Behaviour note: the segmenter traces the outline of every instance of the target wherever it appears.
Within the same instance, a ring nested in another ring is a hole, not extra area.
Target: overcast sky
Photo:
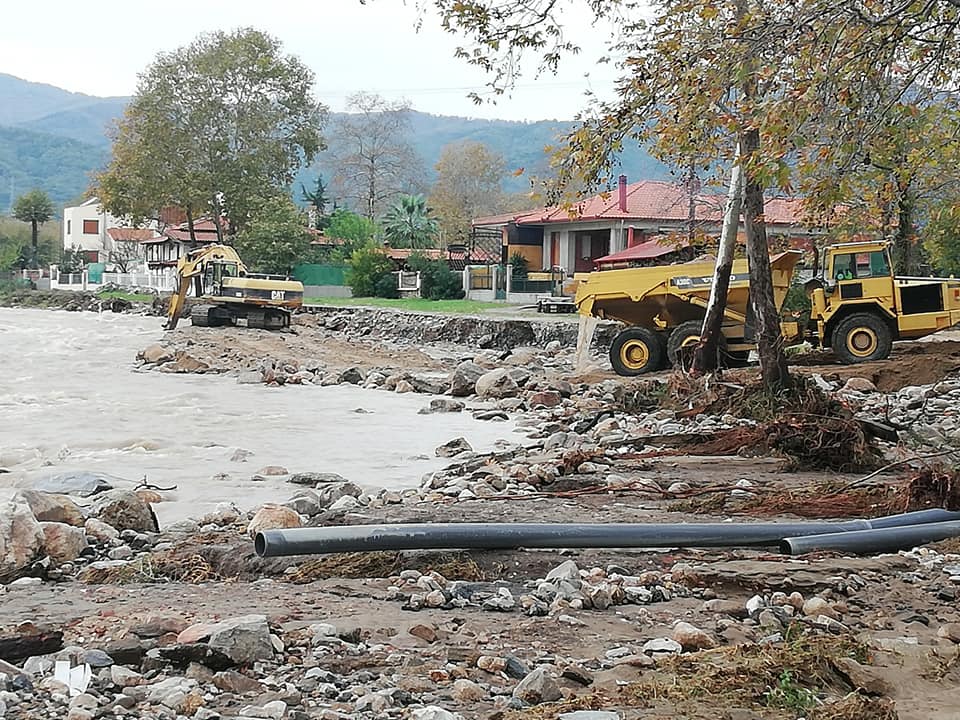
[[[0,72],[93,95],[131,95],[135,89],[137,75],[157,53],[184,45],[200,32],[251,26],[280,38],[287,52],[297,55],[317,74],[317,98],[335,110],[343,109],[346,96],[361,89],[393,98],[407,98],[417,110],[438,114],[520,120],[569,119],[584,105],[583,92],[588,89],[607,97],[616,74],[613,67],[596,62],[604,53],[608,28],[592,27],[584,3],[573,1],[562,17],[570,38],[582,46],[583,52],[562,62],[559,74],[534,78],[532,72],[522,79],[510,98],[500,98],[495,105],[475,105],[466,96],[470,90],[482,90],[486,78],[481,71],[452,56],[458,40],[441,30],[435,18],[427,15],[419,32],[414,28],[418,18],[414,0],[373,0],[364,7],[356,0],[172,0],[147,4],[138,0],[34,0],[30,2],[4,2],[0,36]]]

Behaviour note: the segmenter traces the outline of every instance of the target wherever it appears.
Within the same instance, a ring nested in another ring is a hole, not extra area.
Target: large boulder
[[[541,665],[532,670],[515,688],[513,692],[513,697],[532,705],[559,700],[563,697],[562,693],[553,674],[545,667]]]
[[[210,628],[209,646],[221,652],[238,664],[247,664],[260,660],[271,660],[274,655],[274,648],[271,641],[268,623],[265,615],[252,614],[222,621]]]
[[[85,520],[82,510],[71,498],[65,495],[25,489],[17,493],[14,500],[23,502],[27,504],[38,521],[44,522],[63,523],[74,526],[82,526]]]
[[[520,392],[520,388],[517,382],[511,375],[510,370],[502,367],[483,374],[476,382],[475,388],[476,394],[482,398],[504,398],[517,396]]]
[[[44,537],[44,545],[46,553],[54,563],[59,564],[70,562],[78,558],[87,547],[86,535],[83,528],[57,522],[40,522]]]
[[[112,490],[97,497],[90,510],[91,515],[119,530],[132,530],[140,532],[158,532],[159,528],[157,519],[150,505],[134,492],[126,490]]]
[[[73,496],[88,497],[114,488],[113,482],[117,479],[105,474],[86,471],[79,471],[75,472],[68,472],[44,478],[33,483],[33,489],[45,492],[67,494]]]
[[[302,523],[299,514],[292,509],[278,504],[268,503],[261,507],[254,515],[247,527],[248,534],[253,538],[260,532],[265,530],[293,528],[300,527]]]
[[[353,483],[348,481],[343,481],[316,486],[315,492],[321,507],[328,507],[332,505],[343,497],[347,496],[355,498],[359,498],[362,494],[362,489]]]
[[[0,581],[11,579],[15,577],[42,553],[44,545],[44,531],[26,503],[14,502],[0,503]]]
[[[450,378],[450,394],[456,397],[465,397],[475,393],[476,383],[484,374],[485,370],[475,363],[471,361],[465,361],[456,366]]]
[[[140,351],[137,358],[148,364],[161,364],[172,360],[174,356],[171,351],[158,344],[153,344]]]

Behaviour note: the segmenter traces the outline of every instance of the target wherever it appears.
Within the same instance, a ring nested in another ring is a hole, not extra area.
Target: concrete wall
[[[352,292],[350,286],[332,285],[304,285],[304,298],[316,298],[331,297],[338,298],[348,298],[352,297]]]
[[[102,251],[109,250],[106,233],[107,227],[117,227],[121,226],[120,220],[105,212],[97,202],[89,202],[78,206],[65,208],[63,215],[63,249],[69,249],[76,247],[82,250],[91,250]],[[95,234],[83,232],[83,220],[98,220],[98,232]]]

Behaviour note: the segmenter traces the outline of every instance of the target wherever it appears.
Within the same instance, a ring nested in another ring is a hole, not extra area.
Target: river
[[[222,375],[174,375],[136,369],[136,352],[163,336],[159,317],[0,308],[0,469],[0,501],[36,480],[70,471],[93,471],[117,476],[120,488],[134,486],[145,477],[153,485],[178,487],[154,508],[162,525],[189,517],[198,517],[225,500],[234,501],[243,511],[268,501],[286,501],[295,489],[278,477],[256,482],[250,479],[262,466],[278,465],[297,471],[335,472],[365,488],[415,488],[423,475],[449,462],[435,457],[434,448],[455,437],[464,436],[478,452],[492,449],[498,439],[517,440],[512,423],[475,421],[468,413],[418,415],[430,396],[361,389],[355,386],[274,386],[238,384],[233,377]],[[238,448],[254,453],[245,463],[230,460]]]

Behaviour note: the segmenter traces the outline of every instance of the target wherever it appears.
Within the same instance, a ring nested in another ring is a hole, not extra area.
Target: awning
[[[595,259],[594,263],[599,265],[652,259],[672,253],[690,246],[686,240],[675,240],[663,238],[651,240],[625,249],[616,253]]]

